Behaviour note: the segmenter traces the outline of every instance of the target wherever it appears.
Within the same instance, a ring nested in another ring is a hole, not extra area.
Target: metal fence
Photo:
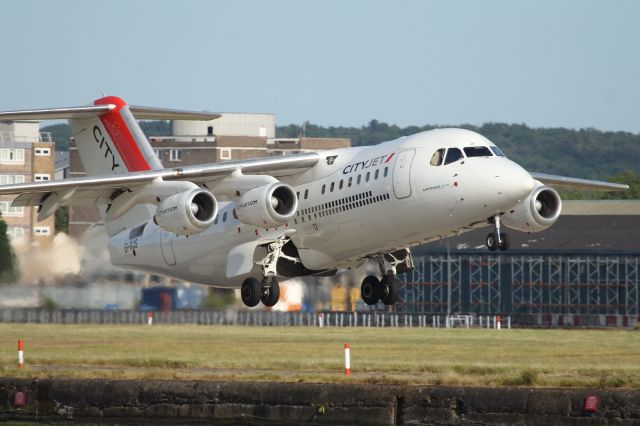
[[[491,254],[456,254],[451,256],[441,255],[431,255],[415,257],[415,270],[400,277],[404,280],[397,306],[398,312],[439,314],[454,313],[469,313],[479,315],[571,314],[584,316],[615,315],[632,317],[640,315],[640,257],[633,255],[604,254],[600,255],[553,255],[527,254],[523,255]]]
[[[184,310],[151,313],[131,310],[79,310],[71,309],[57,310],[35,309],[1,309],[0,314],[0,322],[7,323],[83,324],[184,324],[280,327],[284,326],[313,327],[422,327],[437,328],[470,327],[495,328],[530,327],[635,327],[638,323],[638,317],[622,315],[526,314],[503,317],[496,315],[441,315],[415,314],[373,311],[349,312],[282,312],[251,310],[228,310],[224,311],[202,310]]]

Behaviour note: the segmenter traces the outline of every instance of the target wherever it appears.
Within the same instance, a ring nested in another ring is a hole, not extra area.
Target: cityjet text
[[[347,165],[343,170],[343,174],[347,174],[378,166],[379,165],[388,163],[393,157],[395,153],[390,153],[392,154],[387,154],[364,161],[358,162],[351,164]]]
[[[116,162],[116,158],[111,148],[104,137],[101,129],[95,124],[93,130],[94,139],[99,145],[102,150],[104,150],[104,158],[107,158],[110,154],[111,158],[111,170],[114,171],[116,167],[120,167],[120,164]]]

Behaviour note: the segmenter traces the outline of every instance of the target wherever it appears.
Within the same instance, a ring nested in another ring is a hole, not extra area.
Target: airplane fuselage
[[[178,235],[162,230],[150,220],[137,227],[123,231],[111,238],[109,248],[113,264],[220,287],[238,287],[247,276],[261,276],[257,267],[249,274],[228,278],[225,271],[230,249],[250,241],[280,234],[286,228],[304,266],[307,270],[320,271],[351,267],[374,254],[417,245],[486,225],[491,217],[506,212],[530,194],[536,182],[527,171],[501,154],[490,141],[476,133],[459,129],[441,129],[421,133],[373,146],[337,149],[322,152],[322,160],[305,172],[280,179],[292,186],[298,194],[298,209],[294,218],[279,228],[265,229],[242,223],[235,215],[236,202],[222,202],[215,222],[203,232],[191,236]],[[461,157],[453,161],[438,157],[438,150],[459,148]],[[471,155],[481,151],[490,155]]]

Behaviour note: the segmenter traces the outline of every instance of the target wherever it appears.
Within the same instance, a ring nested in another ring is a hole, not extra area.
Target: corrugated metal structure
[[[221,113],[221,117],[211,121],[190,121],[178,120],[172,121],[172,135],[177,136],[202,136],[206,135],[229,136],[245,136],[271,138],[275,138],[275,114],[265,113]]]
[[[421,255],[415,258],[415,270],[400,277],[404,280],[399,301],[396,307],[397,312],[434,314],[459,313],[484,315],[491,314],[515,315],[524,314],[628,315],[633,316],[640,315],[640,256],[636,254],[594,253],[574,254],[546,254],[530,253],[508,254],[488,254],[484,252],[471,252],[467,253]]]

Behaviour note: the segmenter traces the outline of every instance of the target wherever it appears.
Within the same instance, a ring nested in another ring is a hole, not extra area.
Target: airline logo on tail
[[[94,125],[93,129],[93,133],[95,141],[99,144],[100,149],[104,150],[104,158],[110,158],[111,164],[111,170],[112,172],[121,165],[116,161],[116,157],[110,145],[106,139],[103,135],[102,131],[98,125]]]

